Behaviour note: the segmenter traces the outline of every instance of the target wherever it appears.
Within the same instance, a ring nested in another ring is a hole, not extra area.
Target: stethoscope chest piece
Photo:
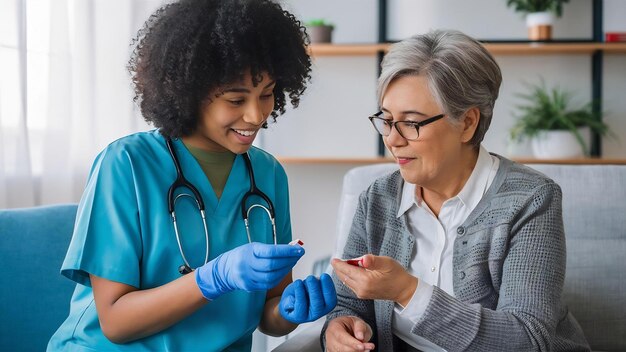
[[[179,266],[178,270],[181,275],[185,275],[192,272],[193,270],[188,265],[184,264],[183,264]]]

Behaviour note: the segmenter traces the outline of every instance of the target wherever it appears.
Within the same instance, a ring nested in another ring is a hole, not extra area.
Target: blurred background
[[[315,0],[282,0],[284,7],[305,22],[322,19],[333,26],[331,44],[315,44],[312,49],[314,65],[311,82],[297,110],[291,109],[254,142],[282,160],[289,177],[294,238],[302,238],[308,253],[295,268],[294,276],[303,278],[310,273],[315,262],[333,253],[342,176],[352,167],[380,161],[379,139],[366,117],[377,111],[375,92],[381,49],[375,43],[395,41],[433,29],[458,29],[490,45],[503,72],[503,83],[484,145],[488,150],[508,157],[527,160],[534,157],[528,142],[511,141],[510,130],[516,122],[517,94],[527,92],[527,84],[543,82],[550,87],[559,87],[572,92],[572,105],[583,105],[597,98],[601,103],[602,118],[615,137],[596,139],[595,157],[626,160],[626,49],[623,43],[605,44],[606,33],[626,33],[626,0],[572,0],[563,6],[563,15],[554,22],[551,41],[540,51],[530,44],[524,15],[507,6],[506,0]],[[109,143],[127,134],[152,128],[144,122],[132,100],[132,90],[126,64],[132,49],[132,39],[149,15],[167,1],[155,0],[0,0],[0,208],[14,208],[48,204],[78,202],[94,156]],[[255,351],[271,350],[281,339],[259,340],[255,341]]]

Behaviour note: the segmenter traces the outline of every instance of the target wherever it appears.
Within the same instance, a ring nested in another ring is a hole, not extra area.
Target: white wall
[[[308,157],[334,157],[338,156],[371,157],[376,155],[377,137],[366,118],[376,111],[375,89],[377,58],[364,56],[362,57],[326,57],[314,58],[313,63],[312,81],[302,99],[299,107],[279,117],[276,124],[271,124],[268,130],[264,131],[263,147],[274,155]]]
[[[479,39],[526,39],[527,30],[523,17],[506,6],[506,0],[474,0],[470,1],[452,0],[388,0],[389,7],[388,16],[388,37],[393,40],[400,40],[413,34],[426,32],[431,29],[457,29]],[[573,0],[564,6],[564,16],[557,21],[553,29],[554,37],[559,39],[570,38],[592,38],[592,20],[590,15],[592,2],[588,0]]]
[[[378,27],[377,0],[279,0],[287,10],[291,12],[303,22],[313,19],[322,18],[335,25],[335,29],[333,32],[333,42],[338,43],[372,43],[377,41],[378,31]]]

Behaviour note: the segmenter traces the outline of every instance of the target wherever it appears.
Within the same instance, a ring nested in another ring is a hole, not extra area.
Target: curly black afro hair
[[[290,99],[292,105],[296,108],[310,78],[311,61],[306,48],[309,42],[305,29],[295,17],[270,0],[181,0],[158,9],[146,22],[134,41],[136,45],[128,66],[135,89],[135,102],[138,102],[145,120],[157,127],[164,136],[175,138],[190,135],[197,127],[201,103],[211,91],[221,86],[242,80],[246,73],[251,73],[255,86],[260,80],[260,76],[264,71],[277,82],[274,89],[275,102],[273,118],[285,112],[286,96]]]

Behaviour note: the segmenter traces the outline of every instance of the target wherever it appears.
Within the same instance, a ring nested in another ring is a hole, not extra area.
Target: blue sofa
[[[529,165],[555,180],[562,187],[564,223],[567,242],[567,268],[563,298],[582,327],[593,351],[626,351],[626,165],[593,165],[533,164]],[[335,256],[340,258],[355,213],[359,194],[377,178],[396,170],[397,164],[380,164],[354,168],[345,175],[339,208]],[[321,319],[301,331],[276,348],[273,352],[299,351],[304,352],[320,351],[319,334],[325,319]]]
[[[34,208],[6,210],[0,211],[0,351],[44,351],[50,337],[68,315],[70,298],[75,285],[69,280],[60,275],[59,271],[70,241],[77,209],[77,205],[56,205]]]

